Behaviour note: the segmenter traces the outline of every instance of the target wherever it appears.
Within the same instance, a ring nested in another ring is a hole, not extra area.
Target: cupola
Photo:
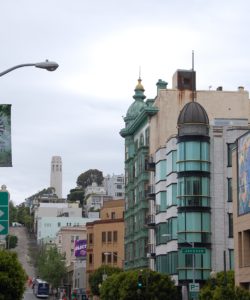
[[[188,135],[208,135],[209,121],[208,116],[205,110],[202,105],[201,105],[197,102],[193,101],[186,104],[185,105],[180,112],[177,123],[178,127],[178,134],[179,136]]]

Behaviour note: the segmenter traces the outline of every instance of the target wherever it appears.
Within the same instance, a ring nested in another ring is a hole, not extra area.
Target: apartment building
[[[111,200],[103,203],[103,206],[100,211],[100,220],[92,222],[88,222],[86,225],[87,229],[87,268],[86,266],[87,274],[87,286],[89,274],[97,269],[103,265],[110,265],[118,267],[123,268],[124,262],[124,200]]]
[[[187,294],[188,284],[192,282],[195,275],[195,282],[202,284],[207,279],[211,271],[223,271],[223,256],[225,250],[227,269],[233,268],[234,254],[233,234],[232,229],[233,213],[231,192],[232,174],[232,166],[231,157],[232,149],[237,138],[249,129],[250,104],[249,93],[241,86],[235,91],[223,91],[222,86],[215,90],[196,91],[196,73],[192,70],[177,70],[173,77],[172,88],[168,90],[166,81],[158,80],[157,85],[157,95],[155,99],[145,101],[144,90],[140,80],[135,90],[136,94],[135,100],[128,110],[125,119],[125,127],[120,133],[125,139],[125,188],[126,192],[125,219],[125,254],[128,268],[150,267],[151,269],[170,274],[183,289],[183,294]],[[190,247],[197,248],[205,248],[204,253],[193,256],[191,249],[183,250]],[[195,259],[195,272],[193,272],[193,263]],[[146,254],[143,249],[148,249]]]
[[[65,262],[68,272],[66,285],[70,286],[71,290],[75,289],[76,290],[86,290],[86,248],[84,251],[84,244],[86,247],[87,239],[87,231],[85,225],[81,225],[72,227],[66,226],[60,228],[56,235],[56,240],[55,240],[58,252],[65,256]],[[82,246],[82,251],[78,251],[79,246]]]

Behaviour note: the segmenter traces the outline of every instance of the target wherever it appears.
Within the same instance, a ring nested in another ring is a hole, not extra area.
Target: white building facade
[[[113,199],[125,199],[125,185],[124,176],[123,174],[119,175],[116,175],[112,174],[114,175],[108,175],[104,177],[104,179],[103,184],[106,191],[106,193],[108,196],[112,196]]]

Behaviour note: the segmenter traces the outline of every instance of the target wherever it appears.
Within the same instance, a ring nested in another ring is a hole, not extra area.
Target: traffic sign
[[[193,248],[188,247],[190,248],[183,248],[181,249],[182,253],[187,254],[205,254],[206,250],[205,248],[197,248],[191,247]]]
[[[8,226],[9,228],[8,223],[8,221],[0,221],[0,235],[7,235],[8,233],[8,228],[9,230]]]
[[[4,191],[0,190],[0,235],[7,235],[9,232],[9,195],[8,191]]]
[[[4,191],[0,190],[0,206],[8,206],[9,204],[9,193],[6,191]]]
[[[8,220],[8,206],[3,206],[1,207],[0,205],[0,220]]]
[[[200,287],[199,283],[189,283],[189,291],[192,292],[199,292],[200,288]]]

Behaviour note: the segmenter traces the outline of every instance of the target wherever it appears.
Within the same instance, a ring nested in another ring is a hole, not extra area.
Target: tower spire
[[[192,102],[196,101],[195,100],[195,82],[194,67],[194,50],[192,50]]]

